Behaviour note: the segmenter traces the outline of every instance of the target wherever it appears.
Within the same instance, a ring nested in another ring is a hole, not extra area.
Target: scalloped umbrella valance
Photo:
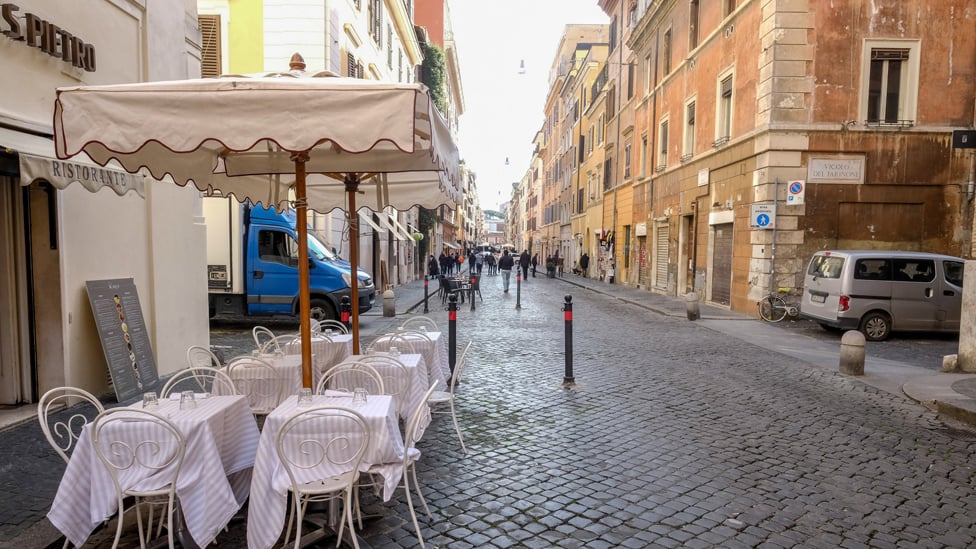
[[[328,72],[306,73],[300,56],[295,55],[290,72],[191,80],[62,88],[58,89],[54,115],[55,147],[58,158],[67,159],[83,151],[102,166],[114,159],[132,174],[144,169],[157,179],[171,179],[179,185],[191,184],[206,194],[229,196],[282,209],[293,202],[298,220],[304,220],[307,208],[325,213],[338,208],[345,209],[350,227],[350,271],[358,274],[358,206],[379,210],[390,205],[398,209],[458,204],[462,201],[458,152],[445,121],[433,106],[424,84],[402,84],[338,77]],[[304,386],[311,387],[310,315],[307,247],[299,246],[300,305]],[[351,287],[353,347],[359,349],[358,284]],[[306,223],[296,223],[300,242],[306,240]]]

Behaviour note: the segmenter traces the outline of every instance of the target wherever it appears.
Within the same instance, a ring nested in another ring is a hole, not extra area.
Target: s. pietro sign
[[[0,3],[0,32],[13,41],[23,42],[26,46],[36,48],[73,66],[89,72],[96,72],[96,58],[94,46],[55,23],[28,12],[21,12],[20,7],[12,3]]]

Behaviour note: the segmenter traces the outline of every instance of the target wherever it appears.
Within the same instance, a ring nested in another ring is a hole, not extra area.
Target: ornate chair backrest
[[[348,334],[349,330],[347,326],[340,321],[328,319],[319,321],[320,327],[320,331],[324,333],[325,331],[330,329],[338,333]]]
[[[394,396],[399,403],[402,399],[407,398],[411,391],[411,380],[408,368],[401,361],[394,357],[389,355],[365,355],[357,361],[370,366],[382,377],[384,389],[384,394]]]
[[[94,395],[82,389],[67,386],[52,389],[43,394],[38,402],[38,419],[43,433],[50,444],[66,463],[84,427],[93,419],[104,411],[104,407]]]
[[[324,406],[305,409],[288,419],[280,429],[275,442],[276,451],[280,461],[288,475],[292,490],[300,493],[309,486],[315,486],[312,480],[342,477],[343,482],[333,490],[337,492],[353,485],[358,477],[360,463],[369,443],[370,433],[366,419],[359,413],[349,408]]]
[[[357,388],[365,388],[368,394],[386,394],[383,378],[370,364],[356,361],[343,362],[331,368],[322,376],[315,390],[316,394],[324,394],[326,389],[350,392]]]
[[[219,368],[223,366],[219,359],[209,348],[203,346],[196,345],[188,347],[186,355],[188,367],[194,367],[203,366]]]
[[[154,487],[169,487],[175,494],[175,485],[181,469],[185,452],[185,439],[180,429],[168,419],[146,410],[134,408],[113,408],[100,414],[92,423],[92,443],[96,453],[111,475],[120,503],[126,495],[127,489],[143,479],[153,477]]]
[[[266,415],[272,412],[280,403],[284,395],[284,381],[279,372],[271,363],[264,359],[252,356],[241,356],[230,361],[225,371],[231,379],[239,394],[246,396],[249,406],[254,414]]]
[[[180,392],[190,390],[196,392],[212,392],[224,395],[232,395],[239,394],[232,380],[224,371],[210,367],[193,367],[179,371],[166,382],[160,394],[160,398],[167,398],[174,392]]]
[[[417,330],[423,331],[424,326],[427,331],[439,331],[439,328],[436,322],[432,318],[421,315],[419,316],[414,316],[408,319],[401,324],[402,329]]]
[[[268,328],[261,326],[255,326],[252,331],[252,333],[255,343],[255,348],[259,350],[263,349],[267,343],[275,338],[275,334]]]

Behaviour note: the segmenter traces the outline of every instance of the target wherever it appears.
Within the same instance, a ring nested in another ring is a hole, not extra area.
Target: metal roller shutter
[[[654,284],[655,288],[666,289],[668,281],[669,238],[669,225],[665,223],[656,224],[655,261],[654,267],[655,271],[655,279]]]
[[[711,301],[717,304],[730,305],[733,246],[733,223],[714,225],[712,228],[714,237],[713,242]]]

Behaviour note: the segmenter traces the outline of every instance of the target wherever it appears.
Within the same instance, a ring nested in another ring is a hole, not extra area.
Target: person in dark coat
[[[580,259],[579,264],[582,271],[582,276],[586,277],[588,272],[589,258],[588,253],[584,252]]]
[[[439,263],[437,259],[431,254],[428,264],[428,273],[430,277],[437,277],[439,274]]]
[[[523,250],[523,251],[519,258],[519,264],[521,268],[522,272],[522,279],[524,280],[528,278],[528,271],[530,264],[531,260],[527,250]]]
[[[508,293],[509,291],[511,272],[514,266],[514,259],[505,249],[502,256],[498,262],[498,267],[503,279],[504,293]]]

